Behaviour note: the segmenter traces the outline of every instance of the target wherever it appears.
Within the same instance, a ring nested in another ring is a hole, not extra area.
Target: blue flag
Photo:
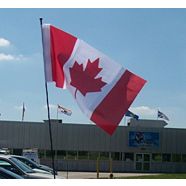
[[[166,120],[169,121],[169,118],[163,113],[158,110],[158,118],[161,118]]]
[[[135,114],[128,110],[125,115],[126,116],[131,117],[137,120],[139,119],[139,116]]]

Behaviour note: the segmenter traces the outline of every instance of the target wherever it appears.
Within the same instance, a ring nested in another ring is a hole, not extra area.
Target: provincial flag
[[[169,121],[169,118],[163,113],[158,110],[158,118],[161,118],[166,120]]]
[[[69,90],[79,106],[82,112],[92,121],[98,126],[104,130],[109,134],[112,135],[118,125],[132,103],[144,85],[146,81],[142,78],[125,69],[120,65],[101,52],[91,46],[82,40],[53,26],[45,23],[42,27],[43,33],[44,62],[45,74],[45,78],[46,82],[55,82],[56,86],[60,88],[66,88]]]
[[[69,116],[71,116],[72,112],[72,111],[59,105],[58,106],[57,110],[58,108],[58,112],[64,113],[65,114]]]
[[[125,114],[125,116],[127,116],[133,118],[137,120],[139,119],[139,116],[135,114],[128,110]]]

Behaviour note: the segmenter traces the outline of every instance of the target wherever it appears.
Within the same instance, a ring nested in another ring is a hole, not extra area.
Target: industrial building
[[[96,171],[96,167],[101,171],[126,172],[186,172],[186,129],[168,128],[166,122],[162,120],[139,120],[131,119],[127,126],[119,126],[113,135],[110,136],[98,127],[92,124],[77,124],[63,123],[62,120],[51,120],[52,127],[53,145],[55,156],[55,168],[59,170],[80,171]],[[23,149],[37,149],[39,154],[40,162],[51,166],[51,157],[48,121],[40,122],[29,122],[7,121],[0,120],[0,148],[4,148],[9,149],[10,153],[18,154],[22,154]]]

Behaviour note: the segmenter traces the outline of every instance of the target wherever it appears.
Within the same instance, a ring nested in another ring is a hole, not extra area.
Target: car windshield
[[[19,160],[15,158],[11,157],[10,159],[21,169],[25,172],[28,173],[33,173],[34,171],[28,166]]]
[[[24,160],[36,166],[38,166],[40,165],[36,162],[32,160],[25,158],[24,159]]]
[[[3,175],[5,179],[14,178],[18,179],[22,179],[24,178],[19,175],[15,174],[15,173],[1,167],[0,168],[0,174],[2,177]]]
[[[27,158],[23,157],[19,157],[15,156],[16,157],[12,156],[15,158],[19,160],[29,166],[29,167],[33,168],[40,167],[38,166],[40,165],[35,162]],[[30,166],[30,165],[31,165],[32,166]]]

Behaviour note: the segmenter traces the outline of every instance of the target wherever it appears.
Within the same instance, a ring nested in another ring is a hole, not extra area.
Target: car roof
[[[15,157],[19,158],[23,158],[28,159],[23,156],[15,155],[6,155],[0,154],[0,158],[1,157],[8,159],[12,157],[13,157],[17,158]]]
[[[0,157],[8,159],[12,156],[10,155],[6,155],[0,154]]]
[[[14,155],[8,155],[11,157],[15,157],[26,158],[24,156]]]

